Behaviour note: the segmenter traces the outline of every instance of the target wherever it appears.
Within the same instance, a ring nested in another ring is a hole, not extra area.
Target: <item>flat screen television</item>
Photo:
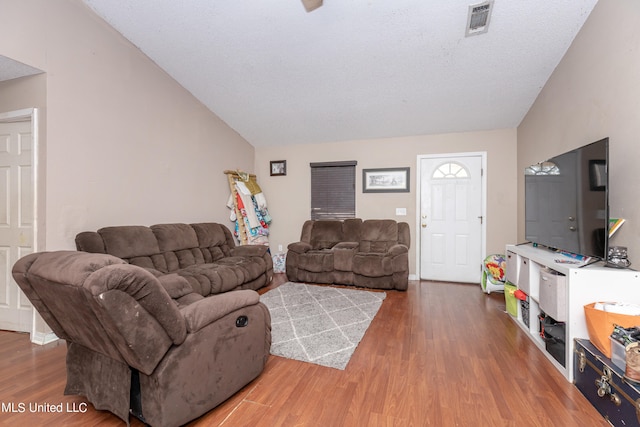
[[[525,168],[525,239],[532,243],[575,254],[603,259],[607,258],[609,213],[608,192],[609,140],[606,138],[556,156]]]

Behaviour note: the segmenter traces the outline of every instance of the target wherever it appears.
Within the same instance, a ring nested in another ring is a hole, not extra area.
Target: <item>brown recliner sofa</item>
[[[270,314],[254,290],[238,290],[205,297],[192,289],[183,278],[180,292],[175,286],[173,299],[156,276],[147,270],[110,255],[71,251],[31,253],[14,264],[13,276],[33,305],[57,336],[67,341],[67,382],[64,394],[85,396],[97,409],[110,411],[129,424],[129,412],[152,426],[179,426],[197,418],[227,399],[258,376],[263,370],[269,354],[271,342]]]
[[[104,227],[96,231],[85,231],[75,236],[76,248],[80,251],[109,254],[146,269],[161,280],[170,293],[173,286],[179,286],[185,278],[194,291],[204,296],[226,292],[237,289],[251,289],[256,290],[268,284],[273,276],[273,262],[267,246],[261,245],[236,246],[232,235],[228,228],[218,223],[201,223],[193,224],[174,223],[153,225],[149,227],[136,225]],[[183,278],[176,282],[177,277]]]
[[[286,259],[286,273],[289,280],[300,282],[341,284],[369,288],[406,290],[408,286],[409,267],[408,260],[408,250],[410,246],[410,231],[407,223],[386,219],[375,219],[365,220],[357,219],[335,220],[308,220],[303,224],[300,241],[289,244]]]

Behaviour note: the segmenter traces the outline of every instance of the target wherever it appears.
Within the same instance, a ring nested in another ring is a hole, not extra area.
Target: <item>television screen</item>
[[[528,241],[551,248],[591,257],[606,259],[608,239],[608,139],[606,138],[525,168],[525,236]]]

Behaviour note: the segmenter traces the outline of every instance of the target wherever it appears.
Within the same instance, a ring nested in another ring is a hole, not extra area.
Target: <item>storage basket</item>
[[[605,311],[594,308],[596,303],[592,303],[584,306],[585,317],[589,338],[593,345],[604,354],[608,358],[612,358],[610,337],[616,325],[628,328],[635,326],[640,326],[640,316],[629,315]]]
[[[529,301],[527,300],[520,300],[521,311],[522,315],[522,320],[523,322],[526,326],[528,328],[530,327],[529,310]]]
[[[541,334],[545,344],[546,351],[552,355],[562,366],[566,366],[566,359],[565,355],[566,343],[566,324],[563,322],[559,322],[544,313],[540,313],[538,317],[540,326]]]
[[[515,291],[518,290],[516,286],[510,283],[506,282],[504,286],[504,290],[506,310],[510,315],[516,317],[518,309],[518,304],[519,300],[514,296]]]

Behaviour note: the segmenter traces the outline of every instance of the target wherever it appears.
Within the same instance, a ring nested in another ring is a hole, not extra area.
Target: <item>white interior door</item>
[[[449,155],[445,157],[426,157],[420,159],[420,278],[427,280],[479,283],[481,274],[481,267],[484,250],[483,234],[484,220],[483,193],[484,189],[482,172],[483,154],[472,155]]]
[[[19,258],[32,252],[34,239],[34,195],[33,152],[34,148],[32,130],[32,122],[28,121],[6,122],[0,121],[0,198],[3,202],[0,206],[0,329],[31,332],[33,313],[32,306],[14,281],[11,275],[12,266]]]

